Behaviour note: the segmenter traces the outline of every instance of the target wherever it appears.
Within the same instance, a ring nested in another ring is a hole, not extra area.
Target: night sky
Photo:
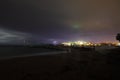
[[[24,40],[30,41],[32,43],[41,43],[46,42],[44,43],[56,41],[60,42],[65,41],[72,41],[81,40],[97,42],[106,41],[116,41],[115,38],[116,34],[120,32],[120,1],[118,0],[0,0],[0,43],[20,43],[24,42]]]

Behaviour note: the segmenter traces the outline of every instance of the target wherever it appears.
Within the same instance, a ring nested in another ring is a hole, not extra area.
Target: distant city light
[[[107,42],[95,43],[83,41],[77,41],[73,42],[67,42],[61,43],[65,46],[120,46],[120,43],[116,42]]]
[[[68,42],[63,42],[65,43],[61,43],[66,46],[71,46],[72,43]]]
[[[88,46],[92,45],[92,43],[83,41],[76,41],[74,42],[66,42],[62,43],[63,45],[68,46]]]
[[[117,46],[120,46],[120,43],[118,43]]]

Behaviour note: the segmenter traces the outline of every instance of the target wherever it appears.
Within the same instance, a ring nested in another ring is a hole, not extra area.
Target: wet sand
[[[114,80],[112,79],[117,80],[115,79],[119,78],[119,73],[120,71],[119,66],[120,65],[110,61],[111,59],[113,59],[115,58],[109,58],[111,57],[107,55],[103,55],[98,52],[94,51],[73,51],[75,52],[64,54],[44,55],[39,56],[14,58],[12,59],[0,60],[0,79],[3,80]],[[117,73],[118,71],[118,75]],[[115,60],[112,60],[113,61]]]

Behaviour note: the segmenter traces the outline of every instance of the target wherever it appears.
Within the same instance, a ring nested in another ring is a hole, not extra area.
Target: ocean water
[[[19,47],[1,47],[0,50],[0,59],[8,58],[21,57],[33,56],[40,55],[50,55],[64,53],[68,53],[65,51],[60,50],[52,49],[47,48],[49,49],[46,48],[33,48]]]

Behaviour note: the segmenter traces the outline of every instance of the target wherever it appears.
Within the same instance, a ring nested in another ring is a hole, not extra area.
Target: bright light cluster
[[[76,41],[74,42],[66,42],[62,43],[63,45],[68,46],[92,46],[93,44],[89,42],[81,41]]]
[[[72,43],[68,42],[63,42],[65,43],[61,43],[66,46],[71,46]]]
[[[95,43],[88,42],[82,41],[76,41],[74,42],[67,42],[61,43],[65,46],[120,46],[120,43],[116,42],[107,42]]]
[[[120,43],[117,43],[117,46],[120,46]]]

